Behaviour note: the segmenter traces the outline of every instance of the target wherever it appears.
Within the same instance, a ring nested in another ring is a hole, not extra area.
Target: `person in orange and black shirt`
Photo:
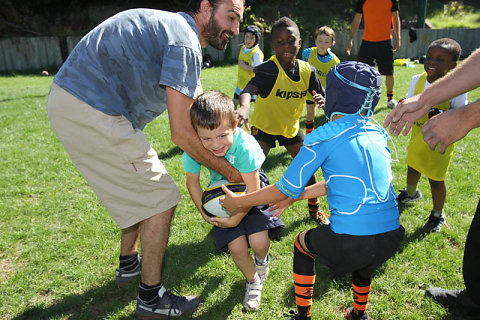
[[[393,98],[394,92],[394,71],[393,66],[394,60],[393,53],[399,50],[401,45],[401,25],[399,15],[399,5],[398,0],[358,0],[355,9],[355,15],[351,27],[350,36],[346,51],[349,56],[353,45],[354,37],[359,28],[363,15],[364,23],[364,30],[362,42],[358,54],[358,61],[373,65],[376,60],[380,74],[386,76],[387,104],[388,108],[394,108],[397,103]],[[392,25],[395,33],[395,40],[393,48],[391,43],[392,35]]]

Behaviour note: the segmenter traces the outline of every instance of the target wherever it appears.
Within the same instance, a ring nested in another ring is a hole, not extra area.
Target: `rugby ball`
[[[238,195],[243,195],[246,191],[246,185],[243,183],[232,183],[227,180],[221,180],[208,186],[205,190],[202,195],[202,207],[205,213],[211,217],[230,217],[231,215],[228,211],[223,208],[219,200],[221,198],[225,195],[225,194],[221,187],[224,184],[229,190]]]

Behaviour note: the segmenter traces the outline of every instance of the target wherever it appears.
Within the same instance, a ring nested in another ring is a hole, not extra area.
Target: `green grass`
[[[433,25],[435,29],[454,28],[480,28],[480,11],[478,7],[479,6],[467,5],[460,1],[451,1],[447,4],[443,4],[433,1],[428,3],[427,8],[427,18]]]
[[[129,319],[134,317],[138,281],[124,289],[117,289],[113,280],[119,252],[119,231],[104,208],[74,166],[50,128],[45,108],[51,77],[20,75],[16,76],[0,76],[0,120],[1,124],[0,153],[0,319]],[[286,227],[281,238],[272,244],[271,274],[264,287],[261,310],[256,313],[242,313],[242,304],[245,282],[229,255],[216,253],[210,226],[204,222],[189,198],[180,161],[180,150],[171,143],[167,115],[163,114],[146,128],[145,132],[168,170],[176,181],[184,197],[176,212],[164,268],[164,281],[167,286],[180,292],[199,295],[204,302],[192,317],[199,319],[282,319],[283,313],[294,308],[292,272],[293,238],[299,231],[314,227],[307,217],[306,203],[295,203],[283,216]],[[478,131],[474,131],[458,143],[447,180],[448,192],[446,206],[448,225],[442,232],[424,237],[419,231],[431,208],[431,196],[427,180],[423,177],[419,185],[425,197],[417,204],[402,211],[401,222],[407,230],[400,252],[375,273],[369,309],[370,319],[468,319],[464,314],[448,311],[424,298],[424,290],[431,285],[460,289],[463,285],[461,271],[464,242],[480,192],[476,177]],[[349,276],[333,277],[327,269],[317,265],[317,278],[314,297],[313,314],[315,319],[343,319],[344,311],[352,302]],[[202,80],[205,89],[218,89],[233,96],[236,78],[236,66],[203,69]],[[291,160],[282,148],[272,149],[264,168],[272,181],[277,181]],[[393,137],[400,161],[393,164],[395,189],[404,188],[406,175],[405,152],[407,137]],[[422,71],[422,65],[412,68],[396,67],[396,100],[407,92],[411,76]],[[384,96],[377,108],[376,118],[381,124],[388,111]],[[480,88],[470,93],[470,101],[480,97]],[[324,117],[319,114],[317,119],[320,123]],[[326,202],[322,198],[322,206],[326,209]],[[208,183],[204,174],[203,184]]]

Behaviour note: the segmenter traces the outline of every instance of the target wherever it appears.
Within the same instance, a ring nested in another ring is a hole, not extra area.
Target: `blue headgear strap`
[[[362,90],[367,92],[367,95],[362,106],[354,115],[360,114],[366,108],[368,111],[366,117],[370,116],[372,113],[372,103],[375,95],[380,94],[380,90],[374,87],[369,88],[361,85],[350,80],[342,76],[337,70],[337,66],[333,66],[331,70],[337,78],[346,84],[358,89]],[[333,112],[330,117],[330,121],[332,119],[333,115],[338,114],[345,115],[353,115],[340,112]]]

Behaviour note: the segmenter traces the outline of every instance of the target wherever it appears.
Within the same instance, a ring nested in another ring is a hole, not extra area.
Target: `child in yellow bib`
[[[414,124],[407,152],[406,162],[408,166],[407,173],[407,187],[400,191],[396,201],[400,203],[407,204],[420,199],[423,194],[417,189],[418,181],[423,173],[429,180],[432,195],[433,207],[427,222],[422,229],[426,232],[438,232],[446,221],[445,213],[443,209],[446,196],[445,178],[454,150],[454,144],[450,145],[443,154],[436,149],[432,151],[423,139],[421,128],[429,119],[442,112],[461,107],[468,104],[466,93],[433,107],[430,112]],[[461,53],[461,47],[455,40],[444,38],[432,42],[428,48],[424,66],[425,72],[413,77],[407,97],[419,94],[435,81],[441,78],[456,66]]]
[[[244,124],[248,127],[251,97],[258,94],[252,116],[252,134],[258,142],[266,157],[272,147],[276,147],[276,142],[285,147],[294,159],[303,144],[304,134],[300,129],[299,122],[307,97],[307,93],[311,93],[316,104],[323,104],[322,89],[314,67],[310,66],[307,62],[295,59],[301,46],[300,32],[296,23],[287,17],[282,17],[272,25],[271,34],[271,47],[275,55],[254,69],[255,75],[249,82],[240,96],[240,107],[236,111],[239,124]],[[319,208],[318,197],[308,200],[309,214],[318,223],[328,223],[328,218]],[[311,185],[316,182],[314,175],[310,181]]]
[[[259,27],[254,25],[247,26],[244,36],[244,43],[240,50],[238,60],[238,68],[237,85],[235,89],[233,101],[236,107],[238,104],[238,99],[243,90],[250,80],[254,75],[254,68],[262,63],[264,58],[264,54],[260,48],[259,43],[261,35],[261,31]],[[255,97],[252,97],[252,101],[255,101]]]
[[[340,63],[340,59],[329,49],[335,45],[335,33],[333,29],[326,26],[318,28],[315,32],[315,47],[304,49],[302,53],[302,60],[306,61],[316,69],[317,75],[321,83],[323,89],[325,91],[326,77],[330,69],[334,66]],[[312,100],[312,96],[308,93],[306,106],[307,110],[305,124],[306,134],[308,134],[314,130],[315,110],[315,105]]]

